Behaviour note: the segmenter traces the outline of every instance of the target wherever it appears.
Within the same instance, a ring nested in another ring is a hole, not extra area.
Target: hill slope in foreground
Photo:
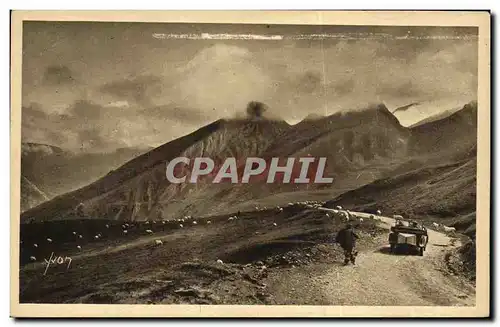
[[[235,219],[229,219],[229,215],[213,216],[206,219],[186,219],[181,222],[172,220],[163,222],[129,222],[125,227],[128,232],[124,233],[123,222],[90,219],[24,224],[21,231],[20,303],[158,304],[291,304],[324,305],[438,305],[461,306],[474,304],[474,289],[471,283],[455,275],[446,267],[445,252],[456,248],[447,236],[430,230],[429,234],[432,241],[423,257],[406,253],[403,261],[401,256],[388,253],[387,237],[388,227],[381,216],[379,221],[365,216],[363,220],[356,218],[352,221],[359,236],[357,266],[342,267],[342,250],[332,242],[332,237],[344,225],[341,220],[327,216],[324,211],[297,204],[275,209],[240,212]],[[71,259],[63,263],[47,265],[43,260],[55,255]],[[51,237],[53,242],[47,243],[45,237]],[[83,237],[73,236],[72,231]],[[33,243],[40,245],[34,249]],[[97,239],[92,236],[102,235]]]

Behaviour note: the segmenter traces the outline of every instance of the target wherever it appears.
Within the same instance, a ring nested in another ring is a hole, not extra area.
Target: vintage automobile
[[[428,241],[428,236],[427,229],[422,225],[414,221],[410,222],[404,221],[401,216],[395,216],[396,222],[391,228],[391,232],[389,235],[389,239],[390,249],[391,253],[395,253],[399,249],[404,247],[408,250],[417,250],[419,255],[422,256],[426,248]]]

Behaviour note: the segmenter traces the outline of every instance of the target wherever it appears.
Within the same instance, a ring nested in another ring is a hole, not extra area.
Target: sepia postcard
[[[406,11],[12,11],[11,24],[11,317],[490,317],[490,12]]]

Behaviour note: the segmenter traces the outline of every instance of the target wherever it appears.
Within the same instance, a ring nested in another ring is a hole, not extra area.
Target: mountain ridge
[[[425,133],[402,126],[385,105],[381,104],[357,112],[338,113],[316,120],[307,121],[291,126],[283,121],[259,119],[220,119],[178,139],[166,143],[125,163],[105,176],[79,189],[56,198],[22,214],[22,221],[44,217],[55,219],[66,219],[75,216],[74,208],[83,202],[87,217],[106,217],[110,219],[138,220],[161,219],[166,216],[223,209],[224,205],[271,194],[305,188],[310,186],[278,185],[217,185],[208,183],[172,185],[165,180],[166,162],[177,156],[195,157],[208,156],[215,160],[230,157],[241,159],[251,156],[276,157],[301,156],[328,156],[330,163],[326,171],[326,176],[334,176],[337,182],[332,187],[346,187],[355,188],[374,181],[407,160],[407,156],[424,151],[419,148],[423,143],[414,139],[425,138]],[[313,188],[321,187],[313,184]]]

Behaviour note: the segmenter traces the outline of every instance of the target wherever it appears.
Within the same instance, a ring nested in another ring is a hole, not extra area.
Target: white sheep
[[[455,232],[456,230],[456,228],[454,227],[450,227],[443,225],[444,231],[447,232]]]
[[[288,206],[293,206],[294,204],[290,202],[289,204],[288,202]]]
[[[440,224],[434,222],[432,223],[435,228],[439,228]]]
[[[35,261],[36,261],[36,257],[32,256],[30,256],[30,260]]]
[[[33,246],[36,248],[38,247],[38,244],[35,243]]]
[[[219,264],[223,264],[223,261],[219,259],[218,258],[216,262]]]
[[[74,236],[75,235],[78,234],[76,232],[72,232]]]
[[[129,232],[127,230],[123,230],[123,233],[126,234]]]
[[[153,231],[149,229],[145,231],[147,232],[145,233],[149,233],[149,234],[153,233]]]
[[[156,241],[155,239],[155,244],[158,245],[163,245],[163,244],[162,240],[157,239]]]
[[[207,224],[211,224],[211,223],[210,219],[208,222],[207,220]]]
[[[378,214],[376,215],[380,215],[383,213],[379,210],[378,209],[376,213]]]
[[[182,228],[184,227],[183,224],[179,224],[179,227]]]
[[[107,228],[109,228],[109,225],[107,224],[104,226]]]
[[[338,210],[342,210],[342,207],[340,206],[336,206],[337,211]]]
[[[78,244],[77,249],[81,250],[81,245],[80,247]]]
[[[346,221],[349,221],[350,220],[349,215],[347,212],[342,212],[343,216]]]
[[[197,222],[195,221],[192,222],[193,225],[197,225]]]
[[[162,221],[162,224],[165,224],[165,221]]]
[[[94,237],[95,239],[99,239],[99,235],[95,235]]]
[[[363,222],[364,221],[363,218],[359,218],[359,222]]]
[[[329,213],[326,213],[325,215],[326,217],[330,217]]]
[[[52,241],[52,239],[48,238],[47,239],[47,240],[50,244]]]
[[[149,221],[146,221],[145,224],[149,225]]]
[[[277,223],[273,223],[273,226],[277,226]]]
[[[232,216],[228,218],[228,221],[230,221],[234,220],[234,217]]]
[[[79,238],[82,239],[84,237],[81,235],[79,235]]]

